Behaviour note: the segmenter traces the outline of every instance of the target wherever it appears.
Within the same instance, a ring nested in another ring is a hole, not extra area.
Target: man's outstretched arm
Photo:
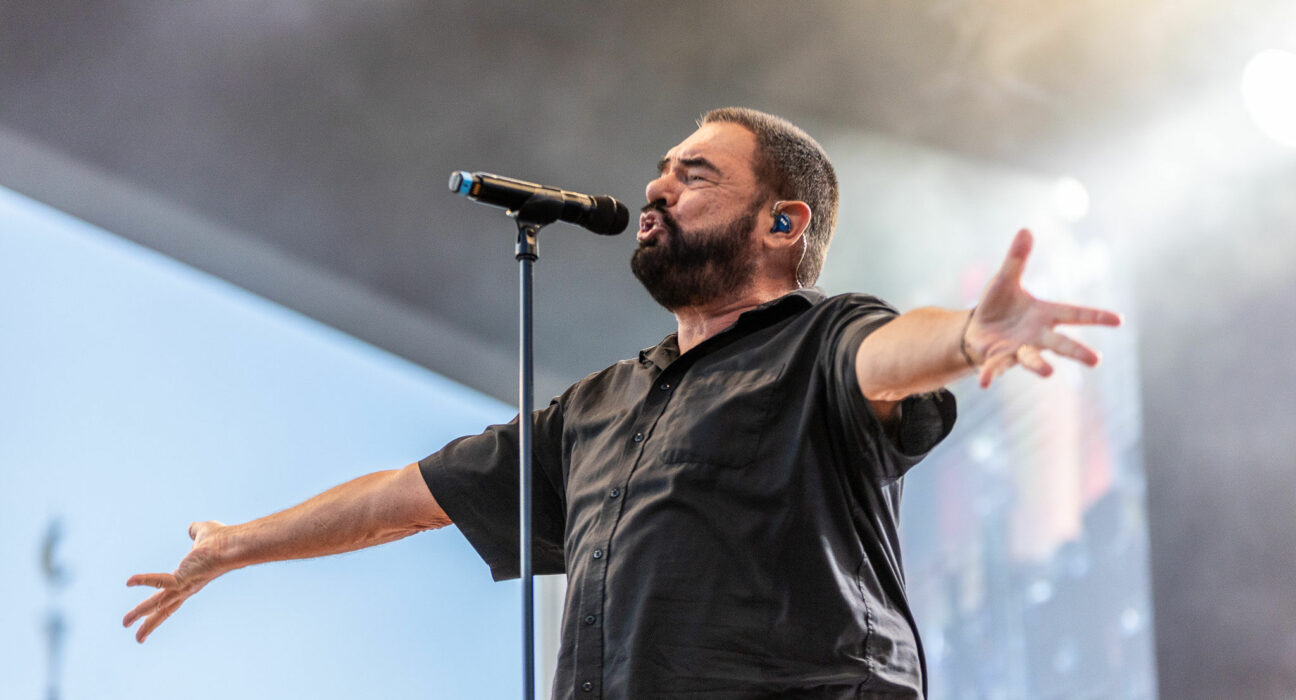
[[[173,573],[136,574],[128,579],[127,586],[151,586],[160,590],[127,614],[122,623],[127,627],[144,618],[135,638],[141,643],[189,598],[216,577],[235,569],[263,562],[315,557],[345,552],[389,542],[425,530],[443,527],[452,523],[427,488],[416,462],[402,469],[372,473],[330,489],[292,508],[239,525],[227,526],[215,521],[191,523],[189,533],[195,544]]]
[[[1010,367],[1019,364],[1045,378],[1054,370],[1041,354],[1045,350],[1090,366],[1098,365],[1099,355],[1094,350],[1054,330],[1058,325],[1120,325],[1121,317],[1113,312],[1034,299],[1021,285],[1021,276],[1033,243],[1031,234],[1023,229],[1015,237],[1003,265],[988,285],[973,312],[931,308],[917,309],[897,317],[868,336],[861,344],[856,359],[857,380],[865,397],[881,408],[914,394],[933,391],[977,370],[983,389]]]

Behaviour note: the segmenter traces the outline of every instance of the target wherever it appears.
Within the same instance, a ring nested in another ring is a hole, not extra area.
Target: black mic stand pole
[[[522,584],[523,699],[535,700],[534,605],[532,559],[532,449],[534,390],[533,349],[533,290],[532,265],[538,258],[538,234],[541,228],[557,220],[562,212],[563,204],[561,196],[555,197],[542,191],[531,195],[521,207],[507,213],[516,220],[517,234],[515,258],[519,263],[519,419],[520,573]]]

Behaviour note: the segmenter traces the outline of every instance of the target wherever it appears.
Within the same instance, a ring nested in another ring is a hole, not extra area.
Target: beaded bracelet
[[[966,336],[973,316],[977,308],[975,305],[970,311],[966,322],[962,330],[960,341],[960,349],[969,366],[973,368],[978,366],[973,360],[968,350],[966,343]]]

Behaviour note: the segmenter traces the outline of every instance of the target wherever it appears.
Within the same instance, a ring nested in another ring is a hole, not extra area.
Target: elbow
[[[433,512],[426,510],[420,513],[418,519],[414,525],[412,534],[418,532],[441,529],[454,523],[438,504]]]
[[[452,520],[434,497],[424,480],[418,463],[413,463],[397,472],[395,488],[396,496],[403,505],[404,517],[402,519],[409,529],[408,534],[430,530],[440,529],[452,524]]]
[[[861,387],[861,390],[865,398],[873,404],[884,403],[897,403],[902,401],[912,394],[909,392],[898,390],[891,390],[878,388],[868,389]]]
[[[903,400],[913,393],[908,387],[898,385],[897,381],[886,381],[885,377],[874,371],[869,371],[873,368],[865,362],[858,362],[856,368],[856,379],[860,393],[870,402],[898,402]]]

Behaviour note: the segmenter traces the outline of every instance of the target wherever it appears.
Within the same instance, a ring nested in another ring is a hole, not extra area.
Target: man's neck
[[[734,324],[743,313],[792,292],[795,288],[780,284],[754,285],[745,291],[700,305],[681,308],[673,311],[677,321],[677,340],[680,354],[684,353]]]

